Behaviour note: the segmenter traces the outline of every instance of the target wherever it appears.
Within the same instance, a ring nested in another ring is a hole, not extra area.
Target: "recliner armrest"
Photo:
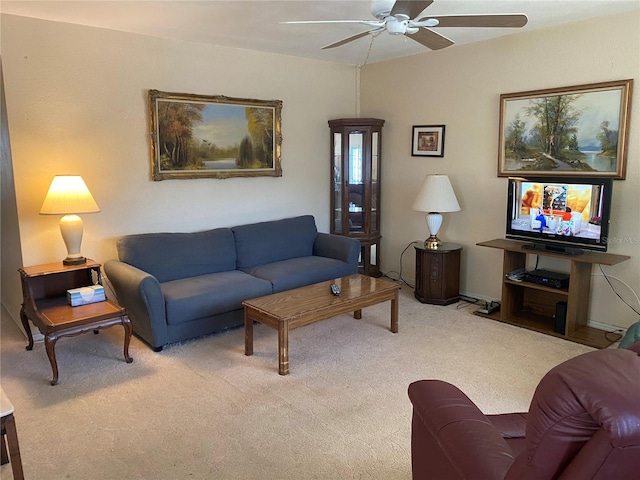
[[[503,479],[514,460],[514,456],[507,443],[491,422],[463,392],[449,383],[437,380],[423,380],[412,383],[409,387],[408,393],[413,405],[412,440],[412,465],[413,479],[443,478],[460,479],[474,478],[491,479]]]
[[[492,414],[486,415],[489,420],[493,425],[496,430],[500,433],[503,438],[508,439],[524,438],[525,434],[527,417],[527,413],[506,413],[504,414]]]

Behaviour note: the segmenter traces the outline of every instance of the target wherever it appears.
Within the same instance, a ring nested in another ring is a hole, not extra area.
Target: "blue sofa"
[[[244,324],[242,301],[249,299],[357,273],[360,244],[357,239],[317,232],[314,216],[308,215],[285,219],[191,233],[153,233],[124,236],[117,240],[118,260],[108,260],[104,266],[107,282],[111,285],[119,303],[126,309],[133,326],[133,332],[159,352],[166,345]]]

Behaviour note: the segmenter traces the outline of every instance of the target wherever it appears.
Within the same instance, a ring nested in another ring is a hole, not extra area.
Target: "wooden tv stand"
[[[565,255],[558,253],[526,249],[527,242],[504,239],[496,239],[476,244],[482,246],[504,250],[501,306],[499,312],[486,316],[504,322],[555,336],[597,348],[606,348],[617,339],[608,338],[605,331],[587,326],[590,294],[592,264],[614,265],[629,259],[629,256],[595,252],[586,252],[580,255]],[[525,267],[527,253],[569,260],[571,264],[569,289],[558,289],[532,283],[514,281],[506,278],[506,274],[516,269]],[[562,301],[567,302],[565,332],[555,332],[555,318],[556,303]]]

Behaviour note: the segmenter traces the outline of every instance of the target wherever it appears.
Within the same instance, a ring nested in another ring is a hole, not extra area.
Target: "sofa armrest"
[[[514,460],[513,454],[506,442],[490,421],[465,394],[456,387],[446,382],[435,380],[423,380],[410,384],[408,393],[413,406],[412,437],[412,470],[414,479],[431,478],[441,478],[464,479],[470,478],[495,479],[503,479]]]
[[[315,241],[313,251],[314,255],[337,259],[355,266],[357,272],[358,259],[360,254],[360,244],[359,240],[341,235],[322,233],[319,232]]]
[[[113,287],[118,303],[125,308],[132,323],[134,332],[141,337],[155,349],[159,349],[166,344],[167,334],[167,328],[164,297],[157,279],[153,276],[141,270],[126,263],[116,260],[109,260],[103,265],[108,280]]]

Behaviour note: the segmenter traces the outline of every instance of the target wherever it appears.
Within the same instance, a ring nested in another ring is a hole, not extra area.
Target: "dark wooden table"
[[[421,243],[416,242],[414,246],[416,253],[415,297],[422,303],[441,305],[447,305],[459,301],[460,265],[461,258],[460,254],[462,246],[452,243],[444,243],[436,250],[428,249]]]
[[[72,307],[67,303],[67,289],[89,286],[96,283],[101,284],[100,264],[88,258],[85,264],[66,266],[61,262],[20,268],[23,296],[23,304],[20,312],[21,320],[28,338],[27,350],[32,350],[34,343],[29,323],[30,319],[44,337],[45,348],[52,368],[53,377],[50,383],[55,386],[58,382],[58,368],[55,353],[56,342],[61,337],[72,336],[91,331],[98,334],[98,330],[120,324],[124,327],[124,356],[127,364],[133,361],[128,352],[132,331],[131,323],[124,308],[109,300]]]

